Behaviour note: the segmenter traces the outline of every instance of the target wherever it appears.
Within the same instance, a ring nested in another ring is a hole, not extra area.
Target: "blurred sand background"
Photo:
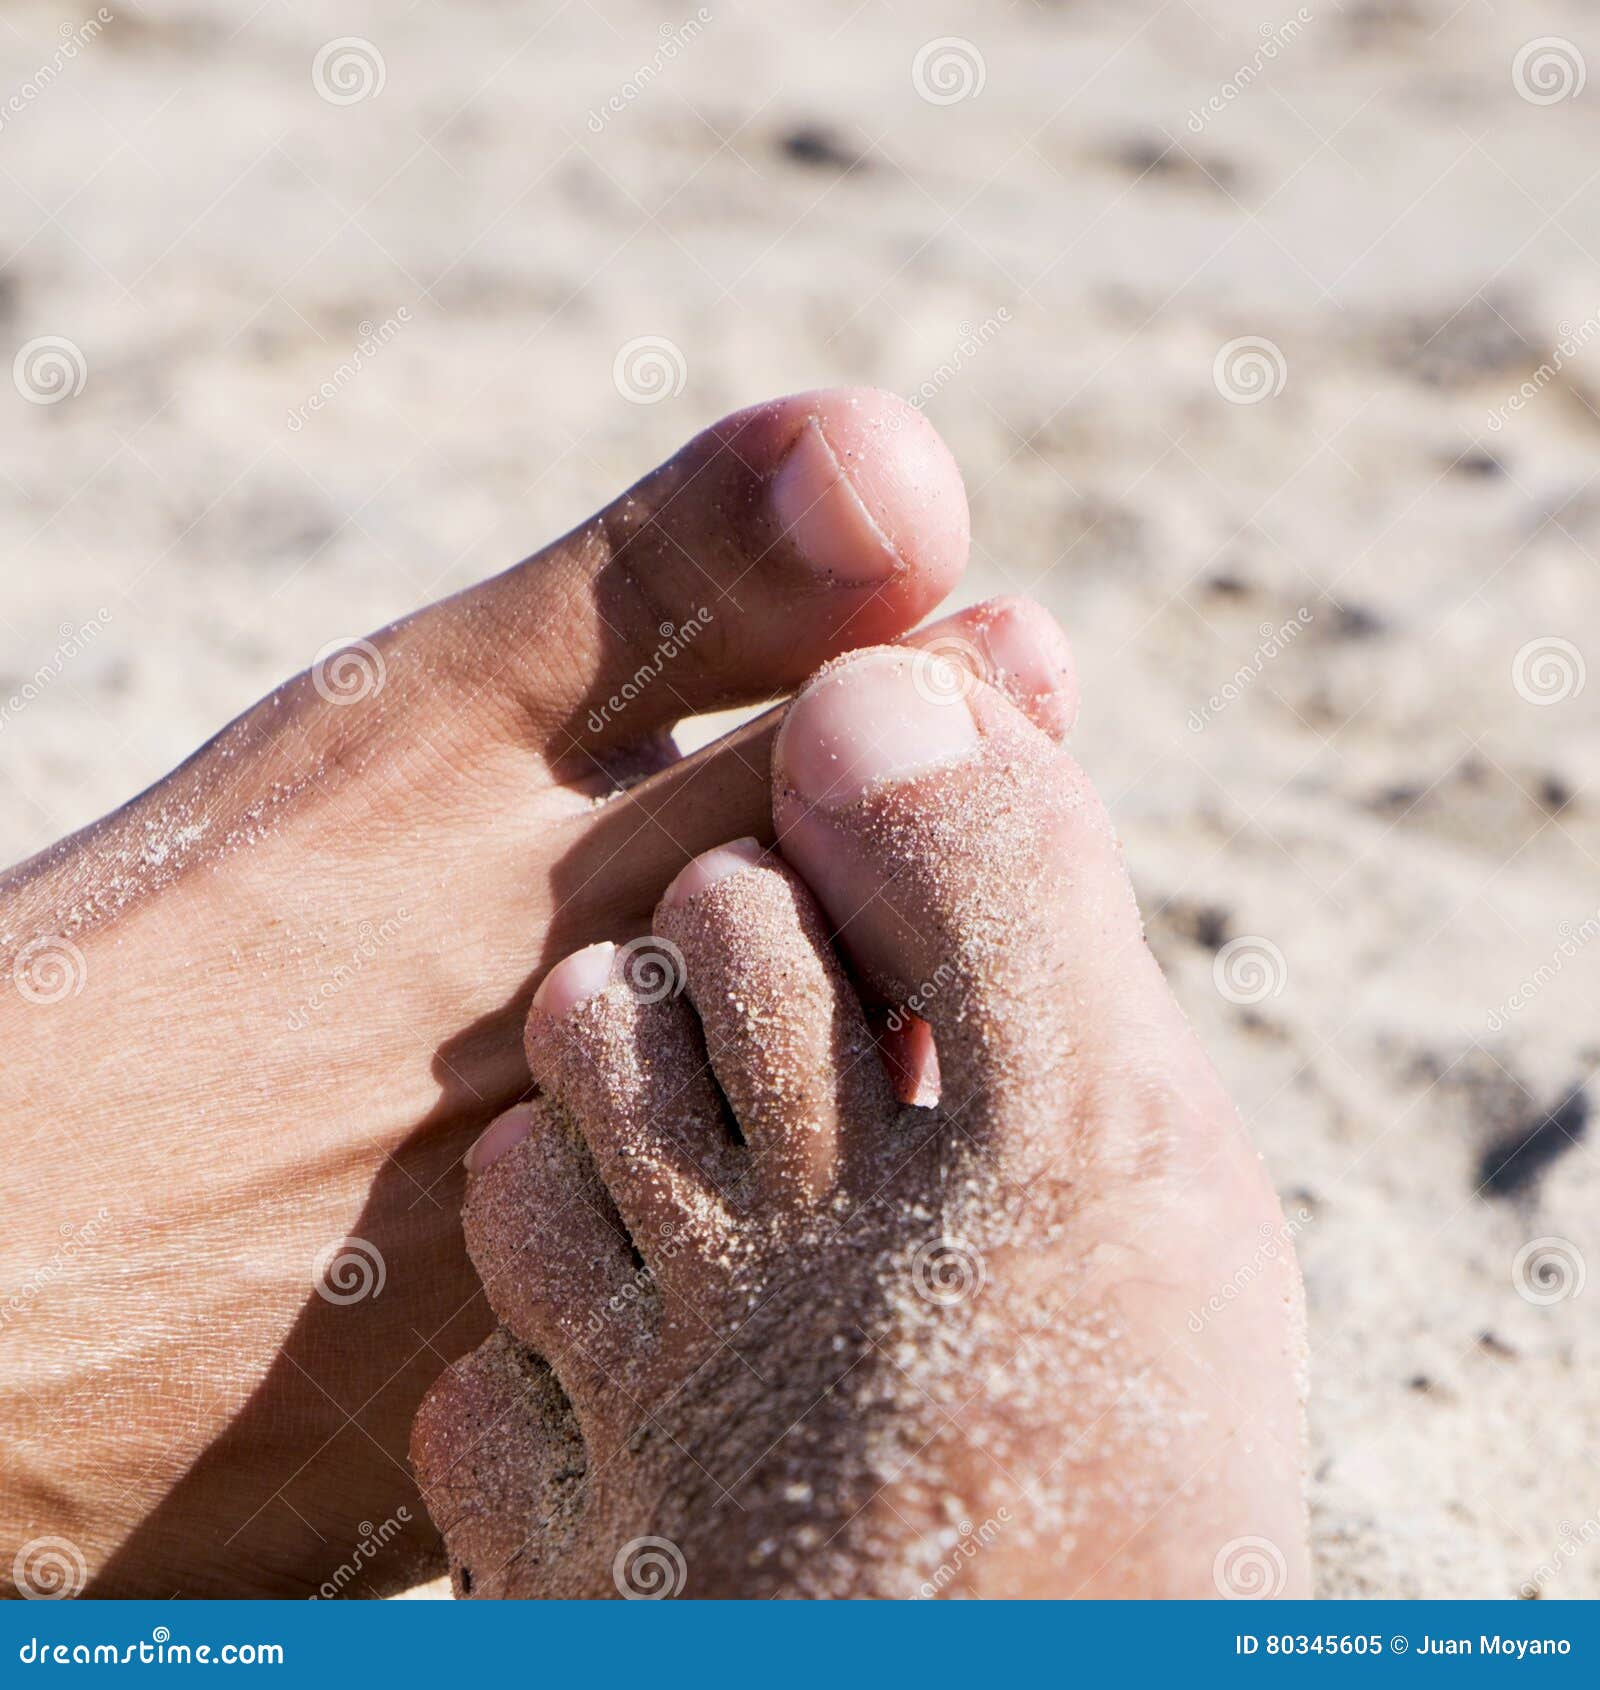
[[[1076,750],[1114,804],[1156,945],[1251,1123],[1300,1231],[1314,1342],[1314,1528],[1325,1595],[1600,1595],[1599,1177],[1582,1094],[1600,1059],[1600,672],[1600,415],[1600,14],[1592,5],[1362,0],[911,5],[910,0],[508,3],[119,0],[87,39],[92,11],[13,0],[0,27],[0,416],[0,862],[16,861],[134,794],[316,651],[496,570],[567,527],[720,412],[795,387],[869,381],[921,398],[966,471],[976,540],[964,600],[1007,589],[1047,601],[1075,638],[1086,700]],[[349,381],[336,374],[370,330],[384,340]]]

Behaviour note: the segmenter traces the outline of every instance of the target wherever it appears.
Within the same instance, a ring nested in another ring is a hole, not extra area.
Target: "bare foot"
[[[579,529],[504,575],[325,658],[240,719],[178,771],[122,811],[0,878],[0,1113],[7,1131],[0,1283],[13,1289],[0,1361],[0,1544],[66,1537],[91,1594],[313,1592],[362,1545],[361,1525],[401,1521],[358,1587],[399,1583],[437,1552],[404,1458],[410,1423],[427,1382],[491,1326],[460,1242],[459,1162],[470,1139],[529,1088],[521,1034],[535,980],[574,945],[644,930],[659,889],[697,850],[767,826],[770,722],[672,767],[671,726],[694,713],[778,695],[835,652],[911,628],[952,586],[966,560],[967,510],[955,465],[919,413],[882,393],[833,391],[768,404],[717,425]],[[620,772],[661,771],[602,806]]]
[[[428,1505],[445,1533],[458,1593],[476,1595],[1207,1596],[1255,1587],[1304,1595],[1308,1570],[1301,1484],[1301,1301],[1286,1228],[1259,1161],[1149,954],[1109,820],[1059,744],[1066,691],[1012,689],[1035,719],[938,657],[875,650],[826,669],[790,708],[775,751],[775,806],[783,860],[747,840],[707,853],[680,875],[655,913],[656,955],[596,945],[559,964],[535,998],[527,1047],[544,1099],[499,1121],[473,1151],[465,1230],[501,1328],[435,1387],[412,1445]],[[1036,673],[1066,670],[1058,631],[1035,613]],[[885,1067],[854,981],[893,1012]]]

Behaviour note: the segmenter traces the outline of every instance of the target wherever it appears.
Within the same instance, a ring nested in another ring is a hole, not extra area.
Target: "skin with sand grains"
[[[1287,1250],[1262,1266],[1224,1322],[1196,1330],[1183,1318],[1196,1286],[1237,1282],[1235,1255],[1281,1215],[1240,1126],[1151,963],[1105,813],[1060,746],[1060,703],[1001,668],[986,683],[934,654],[857,654],[823,670],[789,711],[774,756],[775,853],[743,839],[697,858],[664,894],[654,922],[659,970],[641,985],[616,947],[598,944],[561,962],[535,996],[527,1044],[541,1098],[497,1122],[469,1157],[468,1242],[501,1327],[434,1388],[412,1446],[428,1504],[445,1530],[457,1594],[474,1596],[1227,1595],[1240,1544],[1265,1546],[1281,1594],[1307,1588],[1301,1449],[1304,1345],[1298,1279]],[[885,1004],[919,1003],[934,1036],[897,1089],[880,1057],[855,981]],[[1058,630],[1039,625],[1036,650],[1065,656]]]
[[[844,388],[777,400],[724,418],[581,525],[500,576],[352,643],[366,681],[334,654],[272,693],[140,798],[0,877],[0,1106],[9,1127],[0,1282],[42,1287],[26,1306],[27,1342],[0,1355],[0,1418],[8,1428],[0,1529],[6,1541],[70,1540],[88,1593],[119,1596],[310,1595],[345,1566],[364,1522],[413,1518],[362,1575],[366,1591],[402,1588],[436,1571],[440,1554],[405,1458],[410,1425],[430,1380],[492,1328],[460,1238],[461,1153],[529,1084],[521,1033],[534,986],[562,954],[605,935],[641,932],[662,887],[698,850],[770,828],[766,791],[771,722],[677,760],[668,735],[687,716],[771,699],[834,653],[915,628],[954,585],[967,561],[967,507],[955,463],[926,419],[892,395]],[[385,1265],[382,1294],[330,1301],[317,1267],[354,1239]],[[614,711],[664,639],[705,610],[710,619]]]

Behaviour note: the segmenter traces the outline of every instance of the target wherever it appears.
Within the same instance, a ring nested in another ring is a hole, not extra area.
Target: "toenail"
[[[532,1125],[532,1106],[524,1104],[502,1114],[475,1140],[463,1159],[467,1172],[472,1175],[480,1174],[498,1158],[528,1135]]]
[[[829,445],[816,419],[809,420],[783,460],[770,488],[773,515],[798,552],[816,570],[838,585],[878,585],[901,570],[901,559],[891,541],[870,512],[848,470]]]
[[[1047,612],[1033,605],[1007,606],[982,629],[980,636],[995,674],[994,679],[1013,697],[1036,697],[1056,692],[1066,684],[1073,672],[1071,648],[1065,634]]]
[[[884,652],[867,655],[825,672],[797,697],[785,717],[774,751],[776,768],[803,801],[829,808],[847,805],[873,785],[912,777],[932,768],[960,761],[976,748],[980,737],[965,698],[974,684],[970,676],[934,652]]]
[[[533,1007],[552,1019],[560,1019],[606,988],[610,981],[616,947],[612,942],[604,941],[587,947],[566,957],[551,970],[535,993]]]
[[[756,838],[748,837],[715,848],[696,857],[681,870],[662,895],[661,903],[664,908],[678,907],[688,902],[721,880],[760,864],[765,854]]]

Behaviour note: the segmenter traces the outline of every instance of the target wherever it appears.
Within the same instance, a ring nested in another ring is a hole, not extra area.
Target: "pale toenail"
[[[468,1174],[479,1175],[498,1158],[528,1135],[532,1124],[532,1107],[524,1103],[499,1116],[474,1142],[463,1159]]]
[[[975,749],[980,738],[966,700],[975,683],[964,671],[932,652],[877,652],[846,663],[818,677],[789,707],[773,753],[780,775],[805,802],[830,808],[846,805],[877,783],[906,779],[931,768],[959,761]]]
[[[609,984],[616,947],[611,941],[604,941],[589,946],[566,957],[551,970],[535,993],[532,1007],[553,1019],[560,1019],[603,990]]]
[[[746,837],[712,849],[696,857],[681,870],[667,888],[661,899],[663,907],[675,907],[685,904],[721,880],[760,864],[765,854],[756,838]]]
[[[1004,689],[1014,697],[1038,696],[1057,692],[1073,673],[1071,647],[1064,633],[1047,613],[1035,606],[1007,606],[981,630],[981,638],[998,683],[1009,683]]]
[[[816,419],[811,419],[791,447],[770,486],[774,517],[794,546],[812,567],[841,585],[877,585],[901,570],[901,559],[889,537],[876,522],[846,469],[829,445]]]

